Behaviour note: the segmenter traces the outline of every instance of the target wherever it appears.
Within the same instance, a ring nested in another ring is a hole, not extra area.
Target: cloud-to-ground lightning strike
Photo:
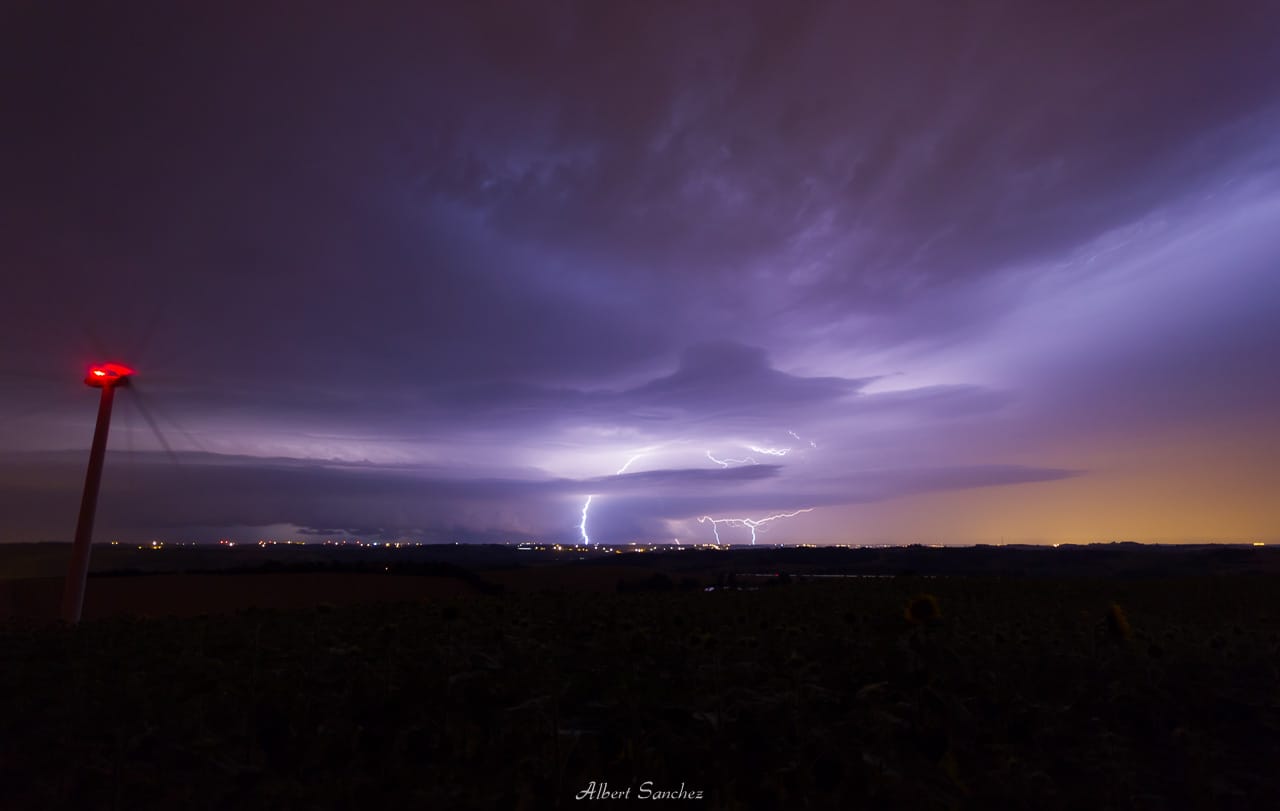
[[[593,543],[590,539],[587,530],[587,522],[589,509],[594,498],[594,494],[587,496],[581,512],[581,520],[578,527],[582,538],[585,544],[589,545]],[[646,451],[634,455],[627,460],[622,467],[618,469],[614,475],[620,475],[626,472],[629,467],[637,460],[648,453]]]
[[[713,518],[709,516],[703,516],[698,519],[699,523],[710,522],[718,544],[720,540],[717,524],[738,525],[747,527],[751,533],[751,543],[755,546],[757,539],[757,528],[776,520],[793,517],[806,512],[810,512],[814,508],[804,508],[793,512],[773,515],[758,519],[748,518]],[[595,498],[595,493],[586,497],[581,510],[578,527],[583,544],[590,545],[595,543],[591,539],[587,528],[590,508]],[[722,468],[728,468],[735,465],[755,465],[759,463],[755,457],[735,458],[717,458],[709,448],[704,452],[708,459]],[[792,452],[790,447],[778,448],[747,445],[748,450],[770,456],[782,457]],[[632,455],[613,475],[622,475],[638,460],[655,449],[651,448]],[[794,431],[787,431],[789,435],[798,440],[803,441]],[[817,447],[811,441],[811,447]]]
[[[698,519],[698,523],[711,523],[717,545],[721,541],[718,529],[719,524],[747,526],[751,533],[751,544],[755,545],[757,541],[757,528],[779,519],[794,517],[803,513],[811,512],[814,508],[803,508],[792,512],[777,514],[758,519],[748,518],[714,518],[710,516],[703,516]],[[706,454],[708,459],[726,469],[732,464],[759,464],[752,456],[745,459],[720,459],[714,456],[709,449]],[[771,456],[784,457],[794,449],[788,447],[780,448],[746,445],[748,449],[754,452]],[[800,442],[804,441],[795,431],[787,430],[790,436]],[[816,443],[810,440],[809,447],[816,448]]]
[[[757,540],[756,533],[757,528],[775,520],[794,517],[803,513],[811,512],[814,508],[803,508],[792,512],[772,515],[761,519],[743,518],[713,518],[709,516],[698,517],[698,523],[711,523],[717,544],[721,543],[718,531],[718,524],[723,523],[731,525],[741,525],[749,528],[751,532],[751,544],[755,545]]]

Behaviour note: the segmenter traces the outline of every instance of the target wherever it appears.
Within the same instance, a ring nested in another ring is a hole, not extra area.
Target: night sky
[[[0,269],[0,541],[71,540],[98,399],[81,381],[88,364],[109,359],[137,368],[137,390],[119,393],[95,538],[406,538],[427,541],[581,540],[584,501],[591,541],[750,542],[751,526],[701,521],[805,512],[758,526],[759,542],[1280,541],[1280,11],[1274,2],[497,3],[407,4],[64,3],[29,0],[0,9]]]

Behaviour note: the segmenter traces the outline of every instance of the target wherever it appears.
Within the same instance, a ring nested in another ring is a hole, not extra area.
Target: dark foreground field
[[[1280,579],[1256,575],[1169,579],[883,578],[795,584],[739,591],[618,594],[552,592],[439,598],[436,602],[332,607],[175,619],[103,619],[74,628],[0,625],[0,808],[535,808],[579,805],[574,796],[602,783],[642,804],[641,790],[701,792],[702,799],[671,800],[688,808],[1263,808],[1280,801]],[[920,592],[935,595],[942,618],[910,623],[903,606]],[[1130,626],[1107,609],[1120,605]]]

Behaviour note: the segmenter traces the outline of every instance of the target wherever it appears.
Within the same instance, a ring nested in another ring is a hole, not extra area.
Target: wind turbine
[[[115,389],[127,385],[135,371],[118,363],[105,363],[90,368],[84,382],[88,385],[102,390],[70,563],[64,587],[62,606],[62,620],[72,624],[78,623],[81,617],[90,558],[93,525],[99,488],[104,461]]]

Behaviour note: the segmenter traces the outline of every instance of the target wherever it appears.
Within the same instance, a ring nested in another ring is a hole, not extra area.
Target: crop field
[[[1267,575],[1170,579],[871,578],[737,590],[607,594],[555,591],[448,597],[428,603],[381,603],[182,618],[102,619],[70,629],[12,621],[0,627],[0,808],[576,808],[580,793],[605,783],[643,805],[639,788],[702,794],[668,802],[689,808],[1262,808],[1280,800],[1280,579]]]

